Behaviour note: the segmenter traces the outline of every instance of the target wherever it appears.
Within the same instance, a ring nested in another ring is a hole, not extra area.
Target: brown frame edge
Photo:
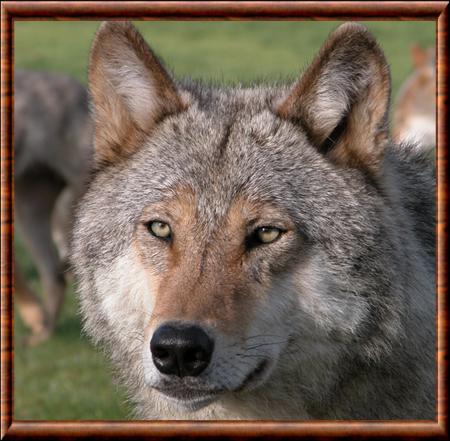
[[[342,437],[439,438],[448,439],[447,398],[447,333],[448,329],[447,240],[448,184],[447,177],[448,159],[447,155],[448,85],[448,1],[328,2],[250,1],[234,2],[230,1],[116,2],[72,2],[5,1],[1,6],[1,89],[1,275],[1,438],[20,439],[32,437],[45,439],[91,437],[130,439],[134,438],[213,437],[229,438],[234,437]],[[438,246],[437,253],[438,336],[437,343],[438,375],[438,420],[428,422],[410,421],[364,422],[353,421],[337,422],[328,421],[302,422],[243,422],[85,421],[13,421],[13,313],[12,290],[13,195],[12,120],[13,26],[14,20],[42,20],[49,19],[72,20],[81,19],[92,20],[121,18],[156,20],[160,19],[209,20],[341,20],[347,19],[384,20],[435,20],[437,24],[438,98],[437,200],[438,204],[437,217]]]

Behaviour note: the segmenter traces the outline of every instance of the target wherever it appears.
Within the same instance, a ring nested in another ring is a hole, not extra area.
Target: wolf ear
[[[148,134],[161,119],[168,115],[184,110],[186,106],[174,82],[161,63],[132,24],[128,22],[103,22],[95,37],[91,51],[89,67],[89,85],[94,107],[95,129],[95,153],[97,165],[112,163],[136,151],[144,134]]]
[[[416,44],[413,44],[410,49],[413,67],[417,69],[423,67],[429,63],[433,60],[434,52],[433,48],[428,48],[426,49]]]
[[[376,168],[389,136],[388,125],[388,113],[390,97],[390,75],[388,66],[383,53],[372,36],[363,25],[348,23],[337,28],[329,37],[312,63],[287,94],[275,103],[274,112],[279,116],[302,125],[308,134],[313,144],[333,161],[346,166],[371,169]]]

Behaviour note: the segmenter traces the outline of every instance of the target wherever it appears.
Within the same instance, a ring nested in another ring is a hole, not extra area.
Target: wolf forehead
[[[181,84],[181,89],[189,94],[189,107],[184,111],[167,117],[149,134],[141,141],[141,145],[133,155],[102,173],[117,183],[118,175],[123,175],[123,185],[117,185],[118,189],[126,189],[133,194],[147,194],[148,202],[158,201],[175,188],[190,187],[198,199],[205,202],[205,198],[210,198],[211,209],[215,200],[222,204],[227,197],[231,199],[243,194],[251,200],[284,203],[288,199],[292,180],[300,173],[303,166],[321,164],[325,169],[329,165],[309,146],[307,137],[300,127],[277,117],[271,110],[271,104],[280,94],[280,88],[242,88],[217,88],[197,82],[190,82]]]

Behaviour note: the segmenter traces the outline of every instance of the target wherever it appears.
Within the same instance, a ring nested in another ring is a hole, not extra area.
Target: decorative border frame
[[[359,437],[426,438],[448,439],[447,374],[448,291],[446,254],[448,249],[447,223],[448,201],[448,138],[447,131],[448,111],[448,1],[343,1],[166,1],[145,2],[141,1],[120,2],[108,1],[6,1],[1,4],[1,438],[20,439],[31,437],[46,439],[100,438],[107,439],[153,439],[194,437],[247,438],[275,437],[304,438]],[[384,422],[366,421],[322,421],[288,422],[262,421],[247,422],[119,421],[23,421],[13,420],[13,304],[12,300],[13,282],[12,254],[13,232],[13,160],[12,136],[13,76],[13,22],[20,20],[77,20],[125,19],[148,20],[386,20],[435,20],[437,27],[436,45],[437,63],[437,236],[437,314],[438,414],[437,421],[388,421]]]

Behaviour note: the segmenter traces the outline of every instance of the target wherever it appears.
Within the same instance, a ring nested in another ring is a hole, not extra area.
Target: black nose
[[[160,326],[154,333],[150,343],[150,347],[154,364],[161,373],[182,377],[189,376],[198,376],[209,364],[214,347],[214,342],[200,327],[191,325],[182,325],[172,324]]]

